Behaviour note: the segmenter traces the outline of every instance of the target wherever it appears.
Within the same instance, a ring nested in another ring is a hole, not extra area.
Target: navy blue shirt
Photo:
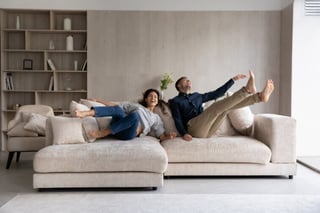
[[[231,79],[224,84],[224,85],[213,91],[202,94],[200,93],[195,93],[187,94],[180,92],[177,96],[170,100],[170,106],[172,113],[173,118],[175,122],[177,129],[182,136],[187,133],[187,125],[188,121],[202,113],[203,109],[202,104],[208,101],[217,99],[225,94],[231,87],[235,82]]]

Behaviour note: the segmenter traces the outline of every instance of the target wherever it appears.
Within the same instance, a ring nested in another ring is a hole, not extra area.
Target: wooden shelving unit
[[[5,130],[6,132],[8,122],[12,119],[16,111],[12,108],[17,104],[21,105],[32,104],[43,104],[52,106],[56,114],[63,114],[69,112],[69,105],[72,100],[77,100],[87,97],[87,69],[81,69],[87,60],[87,50],[86,46],[87,38],[87,11],[81,11],[26,10],[1,10],[1,101],[1,114],[2,144],[6,141]],[[73,36],[73,50],[66,50],[68,36]],[[71,19],[71,30],[64,30],[64,22],[65,18]],[[32,69],[26,69],[24,59],[31,61]],[[56,70],[52,70],[48,63],[49,58],[54,64]],[[8,75],[11,81],[11,87],[8,87]],[[75,63],[77,63],[77,69],[75,69]],[[52,81],[53,87],[49,87]]]

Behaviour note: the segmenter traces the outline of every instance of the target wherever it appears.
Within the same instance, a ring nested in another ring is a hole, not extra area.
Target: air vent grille
[[[305,15],[310,16],[320,16],[320,0],[305,0]]]

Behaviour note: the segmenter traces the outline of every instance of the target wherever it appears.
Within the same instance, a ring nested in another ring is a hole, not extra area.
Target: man
[[[216,90],[204,94],[196,93],[191,93],[191,81],[186,77],[181,77],[176,81],[175,86],[179,94],[170,101],[170,106],[177,129],[185,141],[191,141],[193,137],[204,138],[212,136],[219,127],[224,118],[230,110],[247,106],[260,102],[268,102],[269,99],[274,89],[274,85],[272,80],[267,80],[265,87],[261,92],[257,93],[255,85],[255,80],[253,72],[249,71],[250,76],[246,86],[237,91],[233,95],[214,103],[203,112],[202,104],[208,101],[217,99],[225,94],[237,80],[245,78],[246,75],[239,74],[228,81]]]

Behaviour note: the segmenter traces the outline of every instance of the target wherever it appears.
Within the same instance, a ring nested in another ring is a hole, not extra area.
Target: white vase
[[[164,90],[161,90],[160,93],[160,97],[158,97],[162,100],[164,100]]]
[[[72,51],[73,49],[73,38],[70,34],[68,37],[67,35],[66,42],[66,50],[68,51]]]
[[[18,16],[16,16],[16,29],[20,29],[20,17]]]
[[[71,30],[71,19],[69,18],[65,18],[64,21],[64,30]]]

